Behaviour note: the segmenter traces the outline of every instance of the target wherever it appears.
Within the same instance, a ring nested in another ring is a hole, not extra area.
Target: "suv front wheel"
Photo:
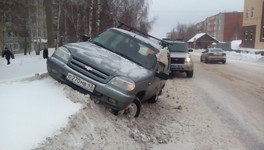
[[[186,71],[186,74],[188,78],[192,78],[193,76],[193,70],[189,71]]]
[[[128,107],[124,109],[124,115],[128,115],[129,118],[133,117],[137,118],[139,116],[141,109],[141,103],[139,99],[137,98],[138,99],[134,99],[134,101],[130,104],[127,106]]]
[[[137,98],[123,110],[119,111],[112,109],[112,113],[115,115],[117,115],[121,114],[128,117],[129,118],[135,117],[136,119],[139,115],[141,110],[141,103],[139,99]]]

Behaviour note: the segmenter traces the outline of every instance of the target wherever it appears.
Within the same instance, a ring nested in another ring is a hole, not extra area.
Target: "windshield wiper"
[[[92,42],[94,44],[95,44],[108,50],[112,51],[114,50],[112,50],[100,43],[95,41],[89,41]]]

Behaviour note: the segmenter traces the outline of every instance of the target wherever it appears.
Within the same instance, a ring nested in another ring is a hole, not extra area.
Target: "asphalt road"
[[[235,136],[243,145],[247,149],[264,150],[264,64],[245,63],[234,61],[229,61],[225,64],[218,63],[210,64],[201,63],[198,55],[192,55],[195,64],[194,75],[191,83],[196,92],[196,94],[201,96],[204,102],[218,117],[225,126],[230,130],[232,130]]]

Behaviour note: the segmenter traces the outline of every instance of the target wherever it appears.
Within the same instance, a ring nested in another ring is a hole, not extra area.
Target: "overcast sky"
[[[152,29],[150,32],[151,35],[161,38],[165,37],[167,32],[170,32],[173,28],[177,26],[178,23],[183,24],[188,24],[197,23],[203,21],[208,17],[212,16],[221,12],[230,12],[234,11],[243,12],[244,6],[244,0],[149,0],[149,19],[157,18],[155,24],[152,25]]]

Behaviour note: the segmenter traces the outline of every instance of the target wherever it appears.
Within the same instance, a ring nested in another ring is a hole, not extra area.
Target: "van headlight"
[[[56,51],[55,49],[54,55],[59,58],[66,62],[68,62],[69,59],[71,55],[68,49],[64,47],[59,47]]]
[[[110,83],[116,86],[126,90],[129,91],[131,91],[135,89],[135,85],[134,81],[128,78],[124,77],[115,77],[108,83]]]

